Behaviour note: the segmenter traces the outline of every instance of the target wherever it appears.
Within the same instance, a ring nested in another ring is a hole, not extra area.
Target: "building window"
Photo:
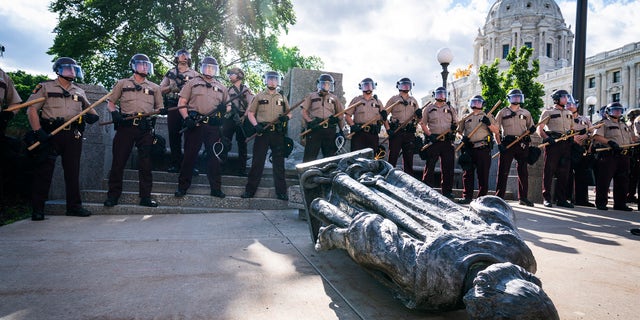
[[[620,100],[620,93],[616,93],[612,94],[611,99],[612,97],[612,102],[619,102]]]
[[[506,58],[509,52],[509,45],[503,45],[502,48],[503,49],[502,56],[503,59],[507,59]]]
[[[548,58],[552,58],[552,45],[551,43],[547,43],[546,46],[546,55]]]
[[[525,42],[524,45],[529,48],[532,48],[532,42]]]
[[[614,72],[613,73],[613,83],[619,83],[621,79],[620,75],[620,71],[616,71]]]
[[[591,77],[589,78],[588,79],[588,88],[595,88],[596,84],[596,80],[595,77]]]

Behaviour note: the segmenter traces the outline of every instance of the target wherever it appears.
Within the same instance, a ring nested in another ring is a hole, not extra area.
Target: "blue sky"
[[[441,82],[440,73],[441,69],[436,60],[436,52],[443,47],[450,47],[454,54],[454,59],[450,66],[449,71],[472,64],[472,44],[478,29],[483,26],[488,10],[495,1],[481,0],[451,1],[397,0],[382,0],[358,1],[328,0],[320,1],[292,0],[298,23],[291,28],[289,34],[280,38],[286,45],[299,47],[303,54],[319,56],[325,63],[325,70],[343,73],[344,86],[347,101],[358,94],[357,84],[363,77],[371,77],[378,82],[378,95],[384,100],[397,93],[394,82],[401,77],[410,77],[416,84],[412,93],[419,98],[426,95]],[[36,0],[20,1],[0,0],[0,21],[3,21],[0,43],[6,47],[6,51],[0,61],[0,68],[6,71],[24,70],[30,73],[53,75],[51,68],[52,57],[45,54],[53,42],[56,16],[47,11],[49,0]],[[640,20],[635,13],[640,12],[640,1],[619,0],[615,1],[591,0],[589,4],[589,14],[587,32],[587,56],[614,49],[629,43],[640,41]],[[575,32],[576,1],[557,1],[566,22]]]

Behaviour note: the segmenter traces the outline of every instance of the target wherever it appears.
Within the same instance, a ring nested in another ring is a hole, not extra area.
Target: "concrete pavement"
[[[439,314],[432,314],[407,310],[342,251],[314,252],[305,221],[298,220],[296,210],[278,211],[249,211],[208,214],[174,215],[98,215],[87,218],[48,216],[44,222],[22,221],[0,228],[0,319],[392,319],[467,319],[464,310]],[[518,206],[515,202],[510,202],[514,207],[521,234],[533,251],[538,263],[537,276],[541,278],[544,289],[554,302],[562,319],[633,319],[640,313],[640,237],[629,234],[629,229],[640,225],[639,212],[602,211],[586,208],[568,209]]]

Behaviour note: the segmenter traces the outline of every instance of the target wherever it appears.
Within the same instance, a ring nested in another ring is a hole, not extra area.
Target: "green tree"
[[[322,68],[322,63],[318,57],[304,57],[296,47],[288,48],[278,44],[278,36],[296,22],[291,0],[239,0],[235,1],[213,0],[54,0],[50,6],[51,11],[58,14],[59,22],[54,30],[56,36],[49,53],[55,56],[69,56],[77,59],[85,71],[85,81],[110,86],[118,79],[131,75],[128,66],[130,57],[137,53],[146,53],[154,63],[155,76],[150,79],[157,82],[173,63],[173,53],[182,48],[190,49],[195,65],[204,54],[218,58],[222,71],[233,64],[247,69],[254,66],[284,72],[293,67]]]
[[[544,96],[544,89],[543,85],[535,80],[539,74],[539,60],[530,60],[533,50],[523,45],[518,52],[517,48],[512,48],[506,58],[510,65],[506,71],[500,72],[498,68],[499,62],[498,58],[490,66],[484,65],[480,67],[479,76],[482,86],[482,93],[489,105],[493,105],[499,99],[503,100],[503,105],[506,105],[506,93],[512,89],[517,88],[521,90],[525,96],[525,103],[521,106],[529,111],[536,122],[544,105],[543,101],[541,97]]]
[[[7,72],[7,73],[14,83],[14,85],[20,96],[23,102],[26,102],[36,85],[49,79],[46,75],[38,75],[36,76],[28,74],[23,71],[19,70],[15,72]],[[31,129],[26,114],[26,108],[24,108],[19,110],[15,117],[9,122],[7,129],[7,134],[12,136],[19,137],[23,135],[27,131]]]

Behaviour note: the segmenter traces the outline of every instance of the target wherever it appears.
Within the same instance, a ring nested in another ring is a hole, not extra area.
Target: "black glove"
[[[168,108],[162,108],[159,110],[159,114],[162,115],[167,115],[168,113]]]
[[[502,144],[499,144],[498,147],[499,151],[501,154],[505,152],[506,152],[507,148],[508,147]]]
[[[226,113],[227,108],[225,104],[221,103],[217,105],[216,110],[221,113]]]
[[[330,115],[328,122],[331,126],[335,125],[339,123],[339,119],[336,117],[332,115],[331,117]]]
[[[391,139],[395,136],[394,135],[395,130],[390,130],[392,129],[388,130],[387,129],[387,133],[390,140]]]
[[[483,116],[483,118],[481,120],[482,123],[488,126],[491,125],[491,122],[489,117],[485,116]]]
[[[418,108],[419,109],[416,109],[414,113],[415,115],[418,119],[422,119],[422,110]]]
[[[615,141],[611,140],[610,139],[607,143],[613,150],[614,151],[618,152],[622,149],[621,148]]]
[[[387,119],[388,114],[386,110],[382,109],[384,110],[380,110],[379,114],[380,114],[382,121],[386,121]]]
[[[473,148],[473,144],[467,136],[463,136],[461,140],[465,148],[469,148],[469,149]]]
[[[351,125],[350,128],[351,133],[355,133],[360,131],[361,130],[361,126],[357,124],[353,124],[355,125]]]
[[[50,136],[51,135],[41,128],[36,131],[35,130],[36,140],[42,143],[49,139]]]
[[[99,116],[96,114],[87,113],[84,115],[84,119],[87,124],[92,124],[98,121],[99,120]]]
[[[280,122],[281,123],[285,123],[289,121],[289,117],[286,115],[280,115],[278,118],[278,119]]]
[[[452,123],[450,127],[450,131],[453,132],[455,132],[457,129],[457,124]]]
[[[255,129],[257,134],[261,134],[265,132],[265,129],[263,125],[259,123],[255,125],[254,128]]]
[[[587,129],[585,128],[584,128],[578,131],[579,136],[580,135],[583,135],[587,133]]]
[[[314,117],[309,123],[308,121],[307,127],[310,129],[314,129],[318,128],[319,123],[323,120],[322,119],[317,117]]]
[[[196,123],[194,119],[190,117],[187,117],[183,119],[183,126],[188,129],[192,129],[196,127]]]
[[[543,139],[543,143],[548,143],[549,145],[553,145],[555,143],[555,139],[549,136],[547,138]]]
[[[14,113],[9,111],[4,111],[0,113],[0,119],[5,122],[9,122],[14,116]]]
[[[530,134],[533,134],[536,130],[537,129],[536,126],[531,126],[528,130]]]
[[[123,118],[120,112],[116,111],[112,111],[111,113],[112,119],[113,124],[116,125],[121,124],[119,123],[123,121]]]

